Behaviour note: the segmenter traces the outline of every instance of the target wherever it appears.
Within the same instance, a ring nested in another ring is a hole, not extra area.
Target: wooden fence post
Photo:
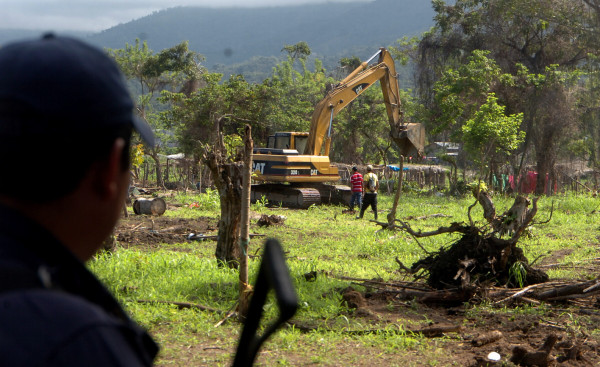
[[[249,216],[251,196],[250,194],[251,186],[252,160],[253,143],[251,135],[251,129],[250,125],[246,125],[245,129],[244,146],[244,163],[242,175],[242,196],[241,215],[240,256],[239,260],[240,264],[239,273],[239,303],[238,314],[240,320],[244,320],[248,312],[250,301],[251,287],[248,283],[248,249],[250,237],[249,234]]]

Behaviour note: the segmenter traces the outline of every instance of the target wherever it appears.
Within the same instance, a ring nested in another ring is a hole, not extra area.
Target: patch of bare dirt
[[[343,295],[343,299],[353,311],[350,316],[372,323],[376,322],[380,331],[394,329],[385,326],[402,325],[402,329],[424,335],[434,342],[435,338],[444,337],[444,349],[448,351],[446,361],[440,361],[441,365],[480,366],[499,366],[504,365],[527,366],[600,366],[600,338],[589,334],[600,322],[600,299],[591,297],[587,303],[576,306],[564,304],[554,305],[549,312],[541,313],[522,314],[491,309],[481,309],[474,313],[470,305],[463,305],[455,307],[434,306],[416,302],[399,300],[396,293],[374,292],[361,293],[349,288]],[[493,352],[499,353],[501,359],[498,363],[490,361],[487,357]],[[535,358],[546,363],[536,364],[527,358]],[[519,353],[528,354],[525,359],[519,359]],[[555,343],[548,347],[549,341],[556,336]],[[549,351],[545,355],[542,351],[545,344]]]
[[[133,247],[146,248],[156,248],[160,244],[170,244],[186,242],[190,233],[210,235],[216,234],[218,227],[218,219],[205,217],[191,219],[187,218],[176,218],[159,216],[137,215],[131,215],[126,218],[122,218],[116,228],[115,233],[118,243],[125,248]]]
[[[549,265],[558,263],[565,257],[569,255],[574,251],[571,249],[565,248],[567,249],[561,249],[555,250],[551,252],[540,261],[540,264],[548,266]]]

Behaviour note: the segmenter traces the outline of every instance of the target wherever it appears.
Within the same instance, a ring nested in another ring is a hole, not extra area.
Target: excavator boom
[[[385,48],[382,48],[368,60],[364,62],[331,90],[315,109],[312,118],[308,141],[304,153],[306,155],[329,155],[331,136],[331,131],[333,119],[339,112],[371,86],[379,81],[381,86],[389,122],[391,136],[398,146],[403,155],[423,155],[425,133],[423,128],[420,124],[404,123],[402,114],[397,75],[392,57]],[[378,63],[368,67],[368,63],[379,55]]]

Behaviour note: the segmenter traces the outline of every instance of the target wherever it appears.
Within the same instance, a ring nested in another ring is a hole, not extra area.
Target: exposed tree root
[[[446,227],[441,227],[434,231],[424,232],[412,229],[409,224],[397,218],[387,222],[375,222],[384,229],[405,231],[416,239],[448,233],[461,233],[461,237],[449,247],[441,248],[436,253],[429,253],[417,242],[427,256],[416,262],[409,268],[405,266],[397,259],[402,270],[420,277],[426,274],[428,285],[435,289],[451,289],[456,288],[465,290],[478,285],[492,284],[516,288],[546,282],[550,279],[545,272],[531,267],[521,248],[516,245],[520,237],[533,220],[537,212],[537,198],[531,200],[523,196],[517,196],[511,208],[498,217],[489,193],[475,190],[474,194],[476,201],[469,209],[469,224],[455,222]],[[488,224],[482,228],[476,227],[470,215],[470,210],[478,203],[482,206],[484,218]]]
[[[429,274],[427,284],[436,289],[460,287],[467,287],[470,283],[484,284],[492,282],[498,285],[507,285],[514,288],[548,281],[549,277],[544,272],[530,267],[527,258],[523,255],[523,251],[510,241],[501,239],[491,236],[485,237],[477,233],[471,232],[465,234],[457,241],[448,248],[442,248],[437,252],[426,257],[413,264],[409,271],[415,273],[423,269]]]

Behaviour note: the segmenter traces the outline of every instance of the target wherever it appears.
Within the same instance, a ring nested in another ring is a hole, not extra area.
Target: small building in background
[[[426,146],[425,149],[426,155],[425,160],[432,163],[436,164],[440,164],[444,162],[439,158],[443,155],[447,155],[458,159],[458,156],[460,148],[460,144],[452,142],[433,142]]]

